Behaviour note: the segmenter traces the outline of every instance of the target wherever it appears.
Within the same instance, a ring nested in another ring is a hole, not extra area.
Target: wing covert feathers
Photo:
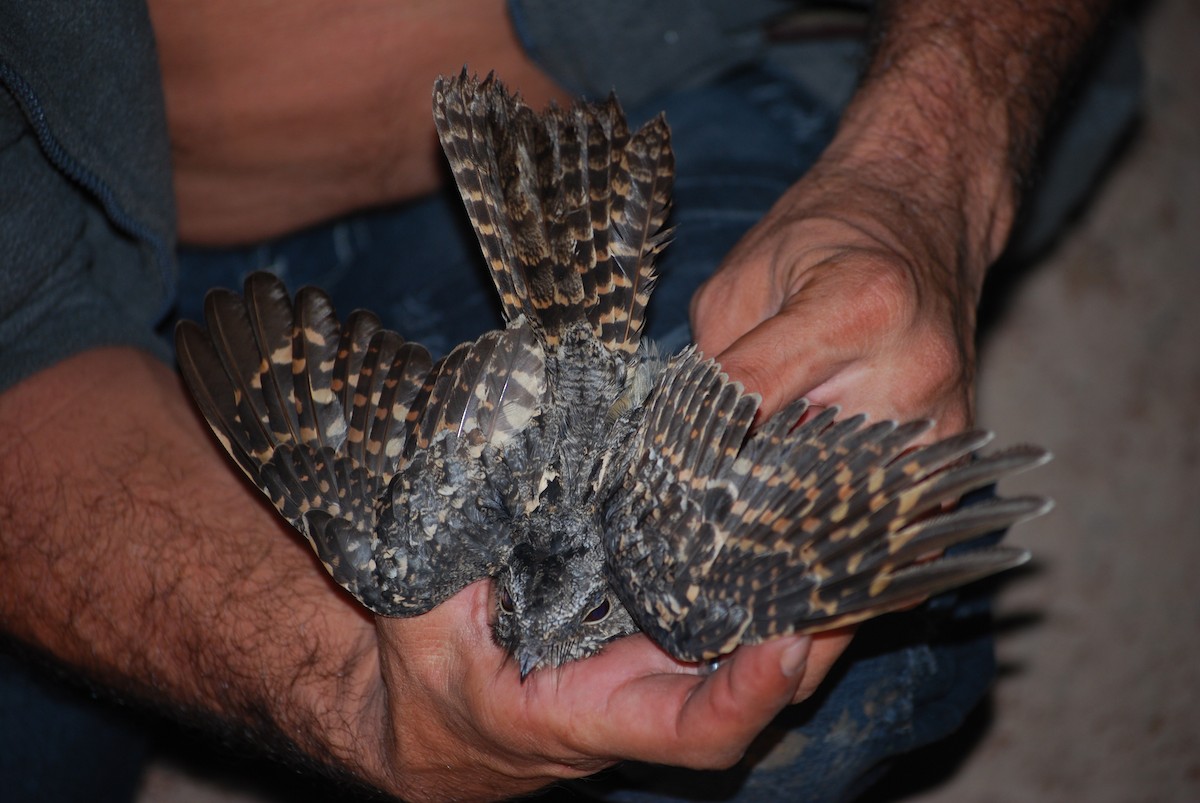
[[[644,321],[645,308],[655,280],[653,261],[670,237],[665,227],[675,166],[666,123],[660,116],[632,135],[615,96],[599,103],[577,103],[567,110],[553,106],[539,116],[491,76],[480,82],[463,71],[457,78],[439,78],[434,89],[434,116],[439,136],[509,321],[524,315],[548,349],[555,349],[565,332],[582,323],[611,350],[635,353]]]
[[[436,364],[429,373],[409,413],[406,455],[410,457],[419,450],[428,448],[441,432],[448,431],[456,437],[478,430],[484,442],[501,447],[526,428],[542,408],[546,382],[543,351],[531,327],[519,319],[506,329],[488,332],[475,341],[461,344]]]
[[[1024,446],[981,457],[975,452],[990,440],[990,433],[973,430],[913,449],[912,442],[930,427],[928,422],[867,424],[863,415],[837,421],[833,408],[810,417],[806,401],[793,403],[752,432],[757,400],[726,379],[714,362],[686,352],[671,362],[651,393],[625,481],[609,503],[606,535],[613,586],[642,628],[674,655],[687,660],[711,659],[738,646],[793,632],[813,632],[846,625],[920,602],[930,596],[1020,564],[1029,557],[1023,550],[993,547],[938,558],[945,549],[1047,511],[1050,503],[1039,497],[1016,497],[949,509],[962,495],[1049,459],[1044,449]]]

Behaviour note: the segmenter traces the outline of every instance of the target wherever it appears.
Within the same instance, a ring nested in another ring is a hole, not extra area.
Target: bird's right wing
[[[175,332],[181,370],[197,404],[229,455],[313,547],[332,577],[372,611],[394,617],[424,612],[484,573],[497,549],[488,530],[464,519],[470,512],[452,508],[443,495],[425,501],[440,512],[442,527],[416,530],[416,539],[396,531],[389,488],[410,463],[438,454],[432,442],[451,450],[469,442],[501,445],[521,432],[535,413],[542,366],[527,327],[495,332],[459,347],[434,366],[426,350],[385,329],[371,313],[359,311],[340,324],[327,295],[315,288],[301,288],[293,303],[279,278],[260,272],[247,278],[244,295],[216,289],[205,300],[206,327],[183,321]]]
[[[1043,449],[1023,447],[972,460],[963,460],[990,439],[989,433],[971,431],[910,451],[911,442],[930,427],[928,422],[866,424],[863,415],[836,422],[834,408],[801,423],[809,405],[801,399],[751,432],[758,400],[727,379],[716,363],[685,351],[666,368],[646,402],[645,415],[633,442],[628,470],[606,506],[604,533],[610,582],[641,628],[669,652],[683,660],[709,660],[738,646],[790,633],[815,632],[854,623],[917,603],[937,593],[1023,563],[1026,551],[994,547],[941,558],[944,549],[1046,511],[1049,502],[1037,496],[1001,499],[944,512],[965,493],[1048,458]]]

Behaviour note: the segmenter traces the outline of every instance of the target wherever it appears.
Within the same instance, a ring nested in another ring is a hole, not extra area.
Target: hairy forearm
[[[275,524],[276,518],[231,469],[191,410],[175,374],[151,358],[129,349],[89,351],[40,373],[0,397],[0,429],[8,434],[0,462],[0,613],[6,633],[102,686],[179,714],[208,717],[236,731],[271,738],[285,750],[291,746],[345,768],[354,749],[371,721],[369,692],[378,673],[373,626],[330,585],[296,536]]]
[[[349,4],[335,0],[297,0],[284,4],[233,1],[150,0],[150,9],[159,49],[174,162],[180,233],[184,242],[218,245],[259,240],[357,209],[414,197],[433,190],[443,177],[432,117],[431,92],[434,78],[469,67],[482,72],[493,70],[537,107],[563,94],[524,53],[509,22],[504,0],[373,0]]]
[[[941,0],[886,0],[880,10],[871,61],[833,139],[818,161],[738,244],[693,300],[691,312],[698,343],[748,386],[762,392],[770,407],[799,396],[884,418],[931,417],[938,422],[930,437],[962,429],[971,421],[976,313],[986,271],[1000,254],[1011,231],[1024,182],[1051,109],[1103,15],[1106,3],[1086,0],[1039,4],[1010,0],[984,5]]]
[[[0,460],[0,630],[101,686],[188,717],[216,719],[229,732],[291,750],[407,800],[492,800],[527,793],[563,777],[580,777],[626,757],[702,767],[729,766],[797,691],[808,641],[792,638],[744,649],[707,679],[678,663],[642,637],[620,640],[594,658],[520,680],[517,666],[492,639],[490,584],[477,582],[422,616],[373,621],[329,580],[297,537],[232,468],[189,405],[177,376],[150,357],[124,348],[87,352],[46,370],[0,396],[0,427],[11,435]]]
[[[1110,0],[1070,0],[1058,3],[1014,0],[983,5],[940,0],[886,0],[878,12],[873,56],[860,89],[844,116],[837,138],[823,161],[826,168],[856,170],[859,179],[878,186],[888,205],[916,226],[940,230],[926,244],[932,253],[914,255],[918,260],[959,265],[973,295],[978,292],[985,269],[999,255],[1010,232],[1022,191],[1053,105],[1108,8]]]

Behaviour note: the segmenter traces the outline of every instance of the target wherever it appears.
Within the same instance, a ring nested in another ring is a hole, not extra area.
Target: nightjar
[[[838,420],[834,408],[816,413],[801,399],[756,427],[758,401],[692,348],[665,359],[640,335],[655,278],[654,259],[668,243],[667,219],[674,166],[667,125],[660,116],[632,134],[615,98],[535,113],[491,77],[480,82],[465,73],[434,85],[436,127],[498,291],[508,326],[459,346],[437,362],[361,309],[340,322],[324,292],[304,287],[292,301],[279,279],[261,272],[247,278],[243,295],[216,289],[206,297],[206,328],[184,321],[176,332],[181,371],[200,409],[231,457],[310,543],[333,578],[370,610],[384,616],[419,616],[478,578],[493,578],[496,638],[518,661],[521,674],[592,655],[612,638],[642,630],[680,660],[700,661],[782,634],[824,630],[891,611],[1024,562],[1024,550],[998,547],[939,557],[946,548],[1045,511],[1049,502],[1039,497],[998,499],[946,512],[960,495],[1047,459],[1044,450],[1025,446],[982,457],[974,454],[991,436],[976,430],[913,449],[930,422],[868,424],[861,415]]]

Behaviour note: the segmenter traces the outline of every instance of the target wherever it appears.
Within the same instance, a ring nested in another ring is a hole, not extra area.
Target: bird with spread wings
[[[1028,553],[1004,546],[942,554],[949,548],[1046,511],[1046,499],[1026,495],[952,508],[961,495],[1048,459],[1044,450],[1026,445],[980,457],[991,434],[974,430],[914,448],[930,422],[868,422],[798,400],[763,422],[755,422],[759,401],[692,348],[664,358],[642,334],[658,254],[665,248],[674,164],[668,127],[660,116],[632,133],[615,98],[534,113],[492,77],[479,81],[465,73],[434,86],[436,127],[500,298],[507,326],[459,346],[438,361],[361,310],[340,321],[324,292],[305,287],[292,299],[279,279],[261,272],[248,277],[243,295],[216,289],[206,299],[206,328],[186,321],[176,329],[180,366],[198,406],[231,457],[311,544],[332,578],[376,615],[419,616],[480,577],[493,578],[496,638],[528,672],[592,655],[616,637],[642,630],[672,655],[687,661],[708,661],[745,643],[838,627],[919,603],[932,595],[1021,564]]]

